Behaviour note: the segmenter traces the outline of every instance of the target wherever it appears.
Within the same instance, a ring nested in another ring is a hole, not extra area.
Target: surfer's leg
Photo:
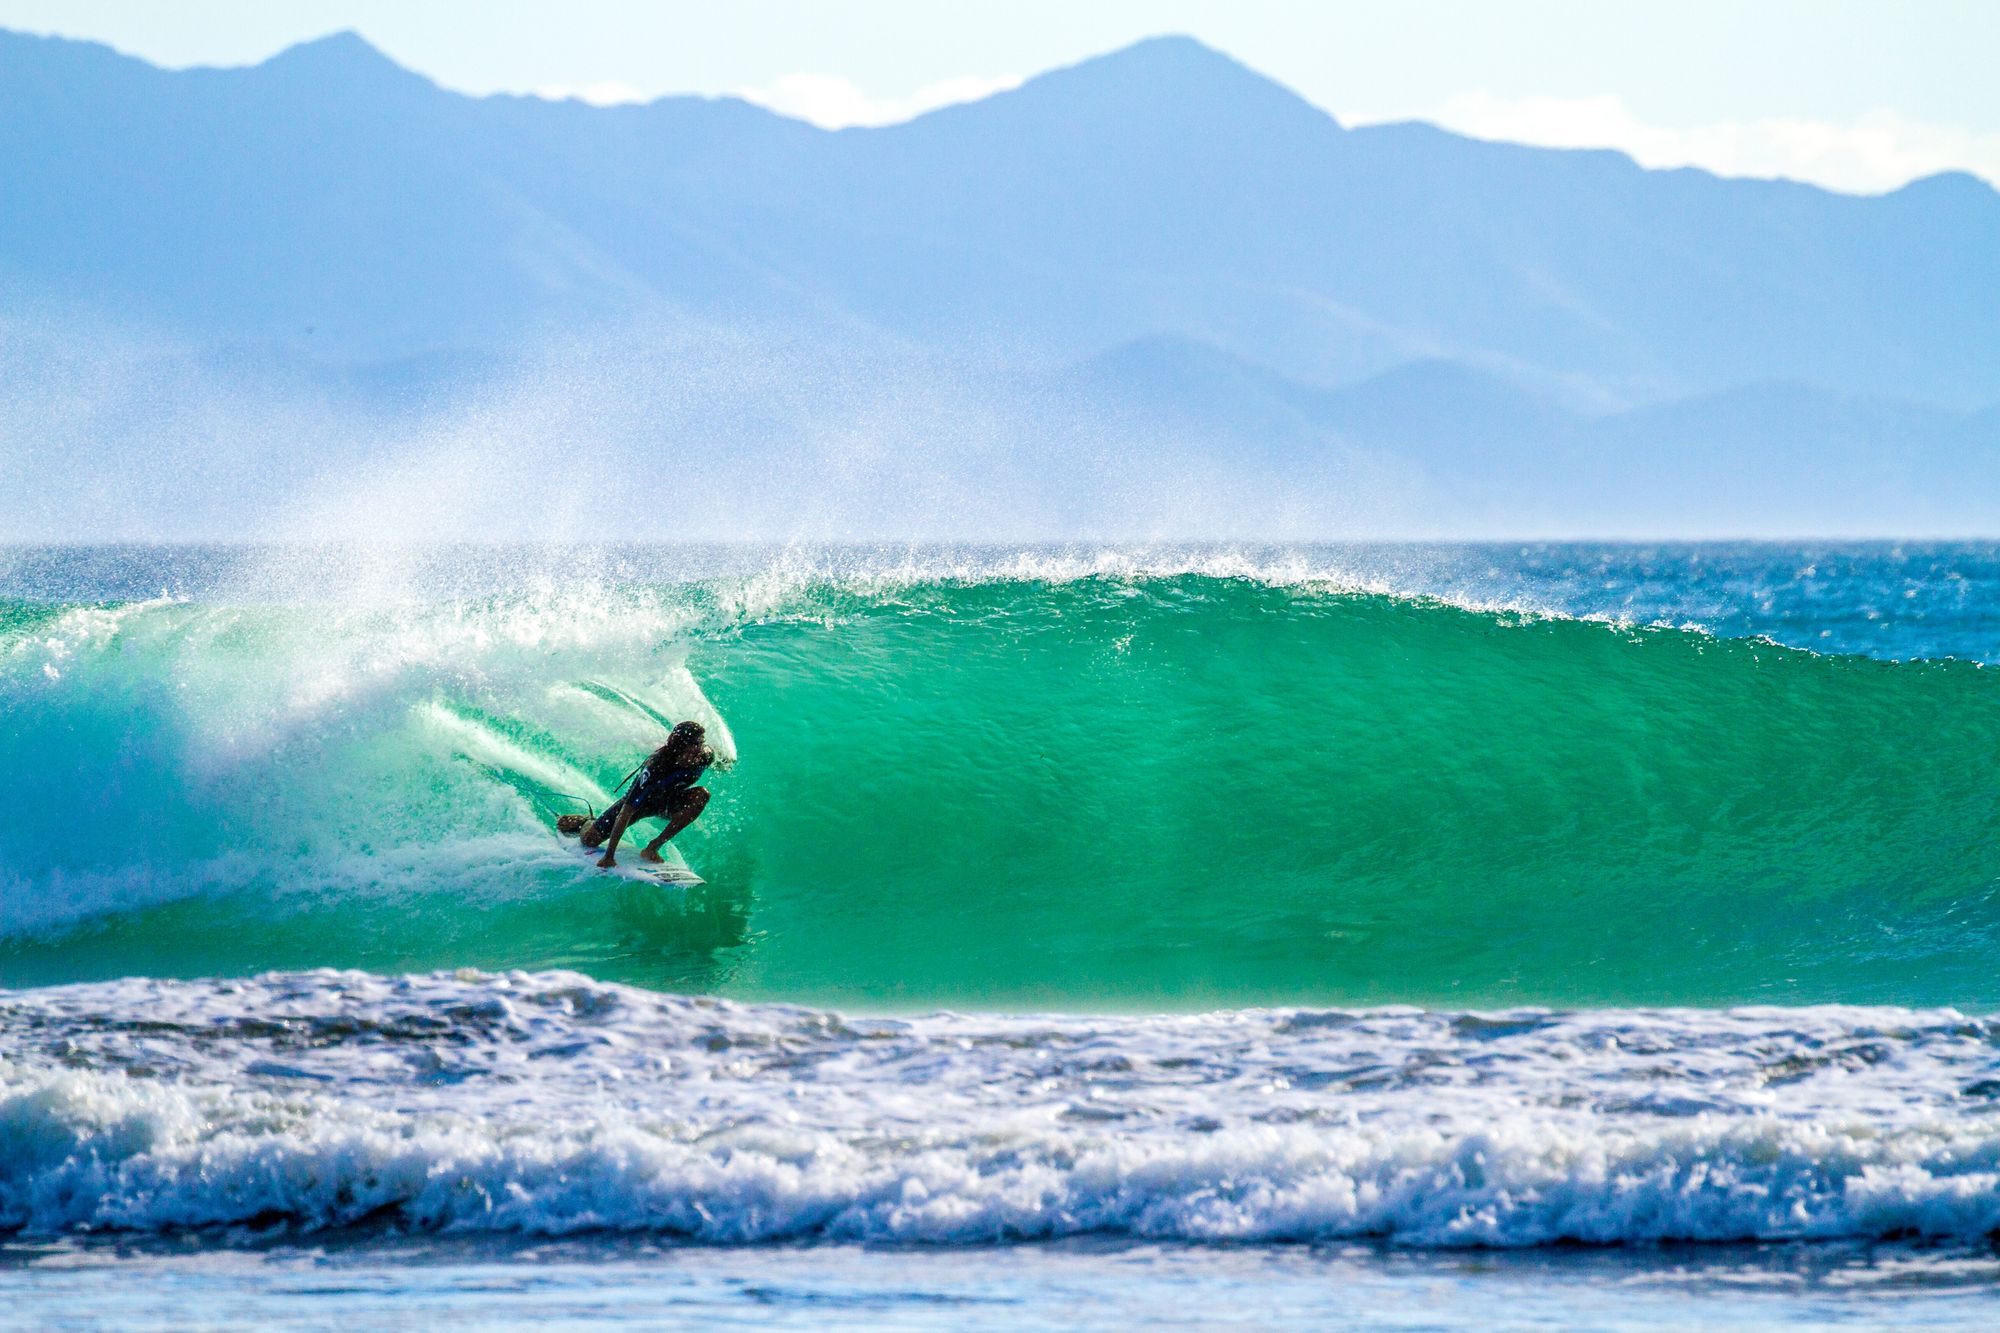
[[[704,810],[710,794],[704,787],[691,787],[671,809],[664,831],[641,851],[641,859],[658,863],[661,859],[659,850],[679,832],[686,827]]]
[[[581,832],[579,839],[583,847],[592,848],[597,847],[605,841],[616,826],[618,816],[625,806],[626,798],[622,797],[615,801],[592,823]]]

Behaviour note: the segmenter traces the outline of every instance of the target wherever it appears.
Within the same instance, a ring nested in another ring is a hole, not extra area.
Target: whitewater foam
[[[876,1017],[658,995],[560,973],[401,977],[316,971],[213,984],[138,980],[0,995],[0,1226],[36,1231],[381,1225],[470,1232],[651,1231],[722,1244],[809,1237],[955,1243],[1102,1233],[1195,1240],[1305,1240],[1367,1236],[1426,1246],[1983,1234],[2000,1224],[1997,1025],[1949,1011],[1850,1008],[1495,1013],[1269,1010],[1158,1017]]]

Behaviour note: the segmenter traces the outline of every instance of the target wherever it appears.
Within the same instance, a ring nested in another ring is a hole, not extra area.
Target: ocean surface
[[[1760,1322],[1991,1324],[2000,1313],[2000,674],[2000,545],[1220,548],[10,548],[0,558],[0,1320],[144,1323],[182,1309],[300,1324],[454,1318],[1028,1326],[1175,1322]],[[693,717],[736,762],[678,847],[707,883],[674,891],[599,878],[548,831],[555,812],[600,807],[671,721]]]

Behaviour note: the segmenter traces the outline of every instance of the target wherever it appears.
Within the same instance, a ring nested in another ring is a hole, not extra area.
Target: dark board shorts
[[[631,806],[631,823],[648,818],[669,818],[680,809],[699,798],[694,795],[698,787],[663,787],[632,792],[610,805],[597,819],[592,831],[598,839],[608,838],[622,810]]]

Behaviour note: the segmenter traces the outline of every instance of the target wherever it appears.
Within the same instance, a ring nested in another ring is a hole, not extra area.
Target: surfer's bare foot
[[[659,852],[653,847],[645,847],[640,854],[642,860],[656,864],[663,864],[663,859]]]
[[[614,868],[616,864],[613,854],[608,853],[601,858],[595,864],[600,868]]]

